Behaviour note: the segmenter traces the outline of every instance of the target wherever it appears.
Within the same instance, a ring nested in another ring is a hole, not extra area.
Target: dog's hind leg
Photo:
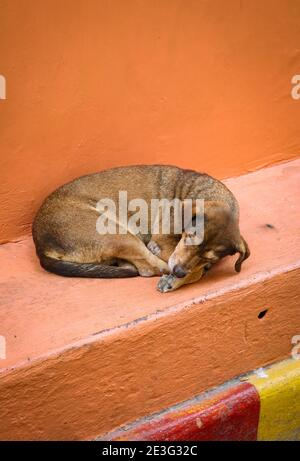
[[[121,259],[117,261],[117,266],[120,267],[130,270],[133,272],[136,272],[138,276],[138,273],[137,268],[131,263],[127,261]]]

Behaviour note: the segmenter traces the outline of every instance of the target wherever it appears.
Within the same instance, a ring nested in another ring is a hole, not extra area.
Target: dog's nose
[[[178,265],[175,265],[173,269],[173,273],[176,277],[181,278],[185,277],[187,274],[187,272],[181,267],[183,266],[181,266],[177,264]]]

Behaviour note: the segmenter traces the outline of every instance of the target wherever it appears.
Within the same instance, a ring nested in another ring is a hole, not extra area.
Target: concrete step
[[[292,337],[300,333],[300,231],[300,206],[299,193],[300,159],[225,181],[238,198],[241,209],[241,229],[251,248],[251,257],[246,261],[240,274],[234,272],[234,257],[228,257],[217,266],[201,281],[171,293],[162,294],[156,291],[157,278],[139,278],[118,280],[70,279],[49,274],[40,268],[31,239],[0,246],[1,275],[0,294],[0,334],[6,339],[6,359],[0,359],[0,421],[0,439],[82,439],[93,438],[152,413],[188,399],[241,374],[289,356],[292,349]]]

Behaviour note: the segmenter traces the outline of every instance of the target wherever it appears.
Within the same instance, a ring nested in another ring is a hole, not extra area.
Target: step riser
[[[124,424],[190,398],[213,386],[220,384],[240,374],[290,355],[292,348],[291,338],[300,332],[299,299],[300,295],[299,270],[294,270],[250,286],[242,290],[238,290],[179,311],[169,316],[123,328],[105,338],[95,337],[94,342],[61,353],[44,361],[14,371],[2,377],[0,389],[0,420],[5,422],[0,429],[0,439],[83,439],[98,436]],[[260,320],[257,315],[264,309],[269,309],[265,317]]]

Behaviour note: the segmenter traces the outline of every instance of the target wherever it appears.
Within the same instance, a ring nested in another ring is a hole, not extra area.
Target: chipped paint
[[[267,378],[254,376],[248,380],[256,387],[260,397],[261,408],[259,420],[258,436],[258,440],[300,440],[300,360],[292,359],[279,363],[269,368]]]
[[[254,373],[258,376],[262,378],[267,378],[268,376],[264,369],[262,368],[260,368],[256,370],[255,371]]]
[[[240,377],[239,381],[234,381],[219,389],[209,392],[200,400],[194,399],[182,404],[181,408],[171,408],[160,415],[149,417],[145,420],[136,422],[129,427],[107,435],[101,440],[128,440],[171,441],[192,440],[196,441],[211,440],[300,440],[300,360],[289,359],[265,368],[260,368],[247,376]],[[247,383],[242,381],[247,379]]]
[[[130,429],[106,436],[103,440],[145,440],[150,441],[158,440],[178,441],[233,440],[256,440],[259,414],[259,397],[255,387],[247,383],[242,383],[220,391],[213,396],[209,393],[207,397],[198,402],[194,400],[185,404],[181,409],[171,409],[162,415],[149,420],[142,423],[138,423]]]

